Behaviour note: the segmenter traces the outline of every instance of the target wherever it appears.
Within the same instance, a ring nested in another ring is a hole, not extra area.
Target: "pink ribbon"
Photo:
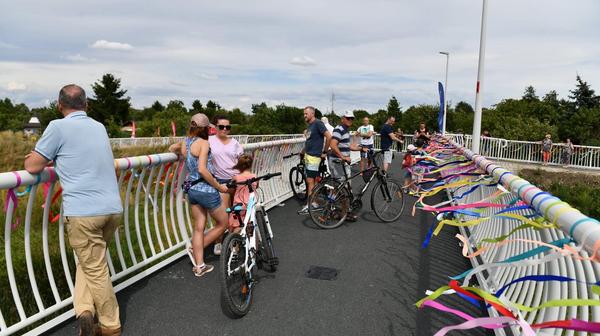
[[[22,181],[20,176],[17,172],[13,171],[12,173],[16,176],[16,183],[15,187],[11,188],[7,191],[7,197],[5,202],[4,211],[6,213],[8,212],[9,204],[12,200],[13,207],[12,212],[12,214],[14,214],[18,206],[18,198],[15,192],[15,188],[16,189],[21,185]],[[11,224],[11,228],[13,231],[18,227],[20,223],[20,219],[16,218],[14,224]]]
[[[522,335],[527,336],[535,336],[536,334],[530,326],[524,321],[520,320],[516,320],[512,318],[502,316],[504,317],[495,317],[475,318],[462,323],[457,325],[447,326],[441,329],[433,335],[436,336],[442,336],[446,335],[449,331],[456,330],[466,330],[485,326],[492,327],[489,329],[496,329],[503,328],[505,324],[511,324],[518,323],[522,328]]]

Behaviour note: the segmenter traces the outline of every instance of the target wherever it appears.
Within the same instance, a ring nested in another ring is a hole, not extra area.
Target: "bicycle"
[[[243,182],[231,182],[226,185],[230,188],[234,188],[239,185],[246,185],[249,189],[249,198],[245,209],[242,204],[237,204],[227,211],[237,213],[240,224],[240,232],[230,232],[224,240],[221,258],[221,307],[224,314],[231,318],[240,318],[248,314],[252,301],[253,288],[256,282],[255,277],[256,269],[261,268],[268,272],[276,272],[279,261],[273,248],[273,232],[265,209],[257,198],[256,190],[252,184],[261,180],[267,180],[273,177],[281,176],[281,173],[273,173],[249,179]],[[246,213],[243,219],[239,214],[246,209]]]
[[[305,164],[303,158],[303,154],[299,153],[293,153],[282,157],[285,159],[298,155],[300,156],[300,162],[294,167],[290,170],[289,175],[289,179],[291,188],[295,198],[301,201],[306,201],[307,196],[306,189],[306,175]],[[319,175],[316,180],[318,182],[325,178],[329,176],[326,165],[325,164],[325,160],[321,160],[319,168]]]
[[[373,165],[364,171],[348,176],[345,168],[342,182],[330,177],[316,185],[309,201],[309,213],[314,223],[321,228],[326,229],[336,228],[343,224],[349,213],[361,209],[363,205],[362,198],[371,184],[376,180],[375,184],[371,192],[371,208],[379,219],[384,222],[393,222],[400,217],[404,209],[404,199],[401,184],[387,176],[379,165],[381,161],[376,158],[381,155],[380,151],[376,154],[370,149],[368,156]],[[350,181],[362,174],[366,181],[359,193],[355,194],[351,189]],[[336,159],[346,164],[344,160]]]

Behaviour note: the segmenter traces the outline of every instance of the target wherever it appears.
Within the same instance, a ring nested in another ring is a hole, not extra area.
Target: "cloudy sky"
[[[173,0],[167,1],[115,0],[93,1],[0,1],[0,95],[34,107],[44,105],[55,98],[60,87],[67,83],[78,83],[91,91],[91,84],[108,71],[120,78],[135,107],[147,106],[157,99],[165,103],[172,99],[181,99],[189,106],[194,99],[214,99],[226,108],[239,107],[248,112],[250,104],[264,101],[269,104],[314,105],[327,111],[331,92],[335,91],[337,111],[358,108],[374,111],[386,105],[389,98],[394,94],[404,107],[422,103],[435,104],[437,100],[437,81],[444,81],[445,59],[438,51],[450,51],[449,100],[455,103],[461,100],[474,104],[482,1],[478,0],[411,0],[193,1]],[[488,34],[483,105],[489,106],[506,97],[519,97],[527,85],[534,85],[540,95],[554,88],[563,98],[573,88],[577,72],[600,92],[600,0],[488,0]]]

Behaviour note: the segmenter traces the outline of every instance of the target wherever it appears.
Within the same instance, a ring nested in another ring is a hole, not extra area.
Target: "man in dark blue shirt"
[[[393,127],[395,123],[395,117],[390,116],[385,123],[382,128],[380,132],[381,138],[381,149],[383,153],[384,162],[383,169],[386,173],[392,161],[393,156],[391,151],[392,141],[402,142],[395,134]]]
[[[311,106],[307,106],[304,110],[304,116],[305,120],[308,124],[306,135],[305,149],[303,149],[306,173],[306,185],[307,201],[309,198],[315,183],[315,179],[319,173],[319,167],[322,159],[324,159],[331,139],[331,134],[327,129],[323,122],[315,118],[315,109]],[[306,205],[297,213],[302,214],[308,214],[308,205]]]

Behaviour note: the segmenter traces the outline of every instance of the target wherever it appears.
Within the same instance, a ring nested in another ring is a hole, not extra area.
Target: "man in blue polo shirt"
[[[306,133],[306,138],[305,146],[302,152],[304,156],[304,160],[306,173],[306,186],[307,200],[309,200],[313,188],[315,184],[315,180],[319,175],[319,169],[321,160],[325,158],[331,137],[331,134],[328,130],[323,122],[315,117],[315,108],[311,106],[307,106],[304,110],[304,118],[308,125]],[[298,211],[298,214],[304,215],[308,214],[308,203],[303,208]]]
[[[95,335],[97,331],[94,322],[94,314],[98,317],[100,328],[99,332],[103,335],[120,335],[119,309],[105,257],[107,244],[111,239],[121,219],[122,205],[115,172],[114,159],[106,130],[103,125],[87,116],[87,100],[84,90],[80,87],[71,83],[60,90],[57,108],[65,118],[51,121],[32,152],[26,156],[25,169],[32,174],[39,174],[50,161],[54,161],[54,166],[61,183],[63,202],[63,214],[70,243],[78,259],[75,287],[73,298],[74,309],[80,325],[80,335]]]

